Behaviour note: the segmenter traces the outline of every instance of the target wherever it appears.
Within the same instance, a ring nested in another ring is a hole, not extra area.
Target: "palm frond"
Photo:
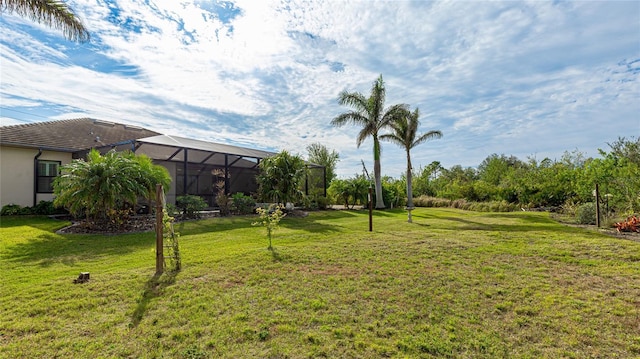
[[[15,12],[19,15],[62,31],[65,37],[71,41],[86,42],[90,40],[90,34],[84,25],[70,7],[61,1],[51,0],[0,0],[0,9],[9,13]]]
[[[417,139],[413,141],[411,148],[412,148],[429,140],[442,138],[442,132],[438,130],[433,130],[423,134]]]

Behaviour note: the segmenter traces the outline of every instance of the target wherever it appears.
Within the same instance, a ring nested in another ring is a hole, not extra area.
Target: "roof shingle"
[[[54,150],[65,152],[74,152],[91,148],[115,144],[120,142],[159,135],[159,133],[139,127],[122,124],[87,118],[74,119],[24,124],[0,127],[0,144],[22,147],[38,148]]]

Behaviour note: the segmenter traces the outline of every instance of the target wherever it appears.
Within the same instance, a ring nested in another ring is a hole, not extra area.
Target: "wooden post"
[[[598,183],[596,183],[595,188],[595,193],[596,213],[596,225],[599,229],[600,225],[600,213],[599,194],[599,187]]]
[[[162,201],[163,189],[161,184],[157,184],[156,187],[156,275],[159,275],[163,273],[164,266],[163,249],[163,205]]]
[[[372,213],[372,209],[373,205],[372,204],[373,199],[372,192],[372,188],[370,184],[368,192],[369,206],[369,231],[372,232],[373,228]]]

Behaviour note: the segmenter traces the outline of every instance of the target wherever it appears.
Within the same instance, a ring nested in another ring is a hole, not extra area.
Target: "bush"
[[[595,203],[591,202],[587,202],[579,206],[576,210],[576,219],[577,223],[582,224],[596,224],[596,207]]]
[[[242,215],[246,214],[250,214],[254,213],[254,208],[255,210],[256,203],[255,199],[250,196],[247,196],[242,193],[238,192],[232,196],[232,207],[235,212]]]
[[[317,204],[317,208],[320,210],[326,210],[329,203],[329,199],[327,197],[318,195],[320,196],[315,197],[315,203]]]
[[[414,206],[419,207],[451,207],[451,200],[443,198],[440,198],[422,195],[422,196],[413,199]]]
[[[68,213],[64,208],[55,207],[53,201],[47,201],[41,200],[37,205],[32,208],[33,214],[40,215],[65,214]]]
[[[227,216],[231,214],[232,204],[233,206],[233,201],[231,197],[229,195],[225,194],[223,190],[219,190],[215,200],[220,212],[220,216]]]
[[[192,195],[186,195],[182,196],[178,196],[176,199],[176,207],[182,211],[182,219],[195,219],[200,218],[199,212],[207,208],[207,204],[204,199],[198,196]]]
[[[505,201],[474,202],[470,202],[464,199],[450,200],[449,199],[426,196],[421,196],[414,199],[414,206],[419,207],[451,207],[464,210],[483,212],[507,212],[518,211],[521,207],[517,204],[513,203],[509,203]]]
[[[20,205],[14,204],[10,204],[3,206],[1,210],[0,211],[0,215],[3,216],[8,216],[21,214],[20,212],[22,208]]]

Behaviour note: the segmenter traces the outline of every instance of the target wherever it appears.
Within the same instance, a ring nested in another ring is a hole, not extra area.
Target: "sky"
[[[490,154],[512,155],[522,159],[560,159],[565,151],[579,151],[591,158],[619,137],[640,137],[640,1],[335,1],[227,1],[79,0],[67,2],[90,31],[91,42],[80,44],[64,40],[61,32],[9,13],[0,14],[0,121],[4,125],[86,117],[140,126],[162,133],[271,151],[287,150],[306,158],[308,145],[318,142],[340,154],[336,173],[343,178],[362,173],[361,159],[370,171],[373,167],[372,140],[356,147],[357,126],[332,127],[330,120],[352,108],[339,105],[337,99],[342,90],[369,95],[372,83],[382,74],[386,84],[386,106],[403,103],[420,110],[420,131],[441,130],[444,137],[421,144],[410,152],[415,170],[437,160],[444,166],[476,167]],[[392,143],[382,143],[382,175],[399,178],[406,169],[405,150]]]

